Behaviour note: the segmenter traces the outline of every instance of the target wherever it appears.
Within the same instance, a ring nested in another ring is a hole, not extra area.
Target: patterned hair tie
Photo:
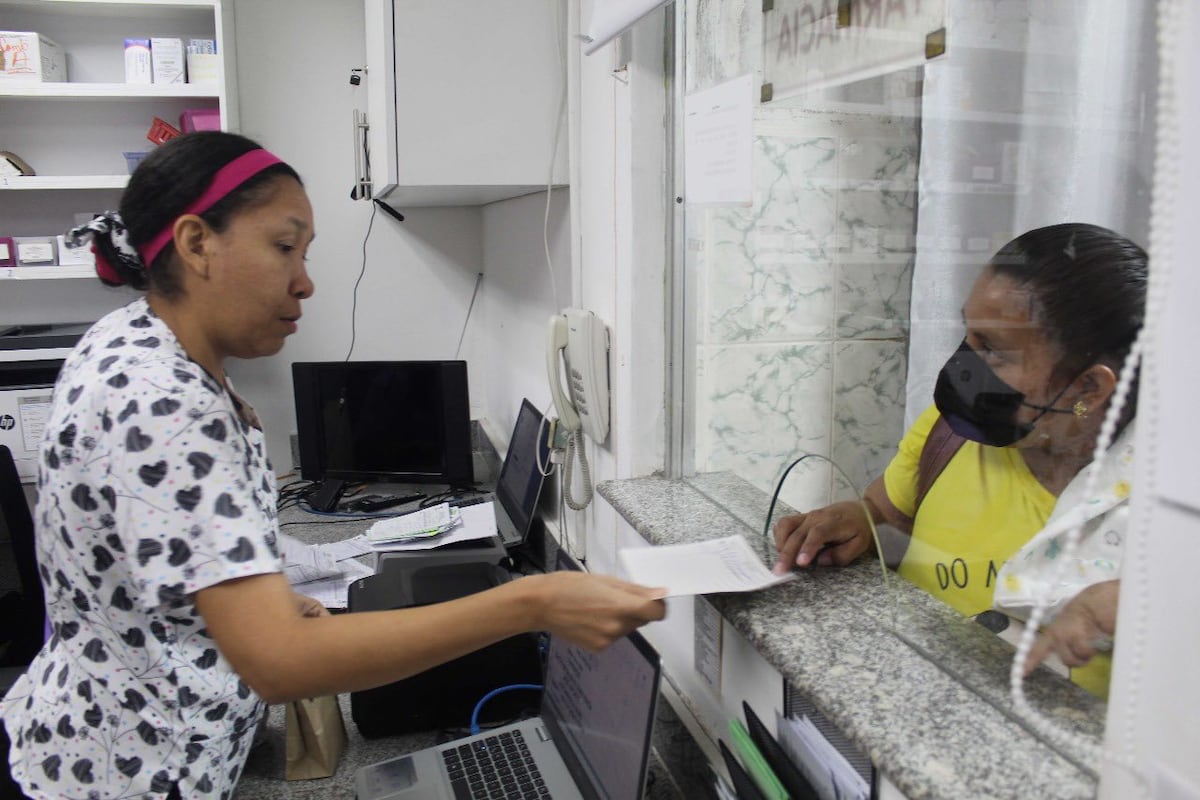
[[[138,252],[128,241],[128,233],[120,214],[115,211],[106,211],[85,224],[68,230],[65,239],[75,247],[81,246],[88,241],[92,242],[91,250],[95,255],[97,275],[110,283],[123,284],[127,281],[121,276],[95,246],[95,237],[101,235],[106,236],[112,245],[120,265],[129,271],[144,272],[147,268]]]

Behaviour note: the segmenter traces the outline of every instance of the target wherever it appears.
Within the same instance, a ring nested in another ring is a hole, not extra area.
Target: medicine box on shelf
[[[178,38],[162,37],[152,37],[150,41],[153,80],[154,84],[181,84],[185,82],[185,64],[183,40]]]
[[[67,82],[67,68],[65,54],[61,46],[47,37],[36,32],[0,31],[0,83],[13,81],[28,82]]]
[[[220,82],[221,59],[220,55],[209,53],[193,53],[189,52],[186,57],[187,61],[187,69],[188,83],[216,86]]]
[[[56,264],[56,242],[54,237],[15,237],[17,266],[47,266]]]
[[[125,83],[134,84],[149,84],[153,81],[150,42],[149,38],[126,38],[124,44]]]

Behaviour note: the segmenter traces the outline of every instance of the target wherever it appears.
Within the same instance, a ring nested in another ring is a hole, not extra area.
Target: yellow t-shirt
[[[1046,524],[1057,499],[1035,479],[1016,448],[995,448],[968,441],[955,453],[924,498],[914,520],[912,540],[899,568],[899,574],[969,617],[991,609],[996,576],[1001,566]],[[933,405],[922,414],[900,442],[899,451],[883,474],[888,497],[898,510],[912,517],[916,500],[919,460],[927,437],[939,414]]]
[[[925,496],[914,518],[911,542],[898,570],[903,577],[969,617],[992,608],[994,587],[1000,567],[1045,525],[1058,499],[1038,482],[1015,447],[997,448],[966,441],[946,465]],[[920,456],[926,440],[939,414],[933,405],[920,416],[899,444],[899,451],[883,474],[888,497],[898,510],[912,518],[916,499]],[[1095,694],[1106,696],[1111,659],[1104,653],[1084,667],[1071,670],[1072,680]]]

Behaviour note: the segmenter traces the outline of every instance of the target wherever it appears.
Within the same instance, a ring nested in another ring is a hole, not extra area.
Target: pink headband
[[[284,163],[281,159],[264,149],[254,149],[228,163],[217,172],[208,188],[179,215],[198,215],[203,213],[255,175],[276,164]],[[147,269],[173,237],[174,222],[179,218],[176,217],[155,237],[139,250]]]

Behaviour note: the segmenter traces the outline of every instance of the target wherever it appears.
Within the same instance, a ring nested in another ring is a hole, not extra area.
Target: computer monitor
[[[362,362],[299,362],[292,365],[301,474],[304,479],[466,485],[474,483],[466,361],[366,361]]]

